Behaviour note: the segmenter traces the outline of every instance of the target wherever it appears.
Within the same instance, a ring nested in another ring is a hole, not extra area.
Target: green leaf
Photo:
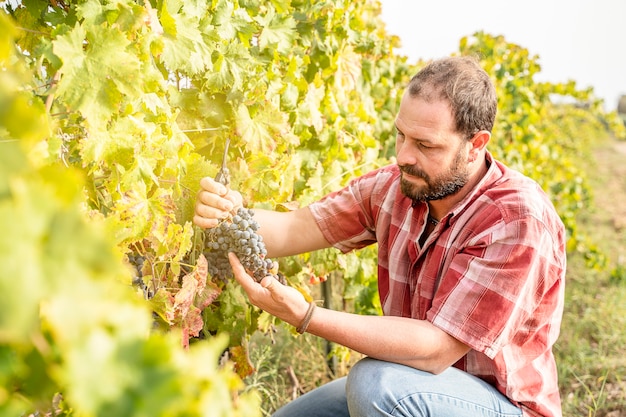
[[[259,45],[261,49],[275,48],[280,54],[288,54],[292,48],[295,40],[297,36],[295,20],[290,16],[281,15],[276,13],[274,8],[269,8],[267,15],[259,19],[263,29],[259,37]]]
[[[321,109],[321,104],[324,98],[326,87],[323,85],[318,87],[310,83],[304,99],[300,104],[297,113],[298,120],[297,121],[298,125],[302,125],[304,127],[312,127],[318,135],[322,130],[324,126],[324,118]]]
[[[4,62],[14,51],[14,40],[17,35],[17,31],[15,27],[10,23],[9,19],[6,14],[2,13],[0,16],[0,26],[2,29],[0,32],[0,63],[4,63]]]
[[[227,44],[220,44],[216,51],[212,71],[205,74],[204,77],[206,83],[216,90],[237,89],[241,88],[245,77],[251,68],[251,57],[249,51],[240,44],[231,42]]]
[[[61,70],[62,76],[58,84],[57,94],[73,109],[80,111],[83,117],[95,125],[101,125],[103,120],[108,120],[111,114],[119,109],[124,98],[133,98],[139,96],[141,84],[138,80],[140,65],[138,57],[127,50],[131,42],[117,28],[102,26],[91,26],[89,31],[79,23],[68,34],[59,36],[53,43],[53,50],[63,63]]]
[[[149,197],[144,183],[137,182],[135,188],[124,193],[113,208],[113,213],[107,219],[110,229],[117,231],[115,237],[118,242],[128,241],[132,242],[139,241],[155,233],[167,233],[168,224],[174,220],[173,205],[170,191],[165,189],[158,189]]]
[[[251,116],[248,107],[242,104],[236,109],[235,120],[237,128],[237,133],[246,145],[248,150],[253,154],[258,153],[269,156],[276,146],[276,142],[273,136],[273,131],[276,125],[280,126],[285,122],[281,113],[264,108],[261,111],[254,119]]]
[[[164,47],[160,58],[169,70],[174,71],[186,71],[189,75],[212,69],[212,64],[211,59],[214,47],[214,45],[207,43],[198,23],[200,16],[190,16],[185,14],[180,10],[175,8],[177,5],[172,2],[164,1],[162,6],[160,16],[164,31],[164,35],[162,39]]]

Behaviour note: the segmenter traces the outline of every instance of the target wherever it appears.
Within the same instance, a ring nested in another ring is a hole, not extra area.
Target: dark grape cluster
[[[142,290],[143,294],[146,299],[151,299],[154,295],[154,291],[146,285],[143,279],[143,268],[145,261],[145,257],[135,253],[131,253],[127,255],[130,264],[134,266],[135,270],[135,273],[132,281],[132,285],[137,287]]]
[[[218,226],[205,231],[205,256],[208,262],[210,275],[225,282],[233,278],[232,269],[228,260],[228,253],[232,252],[236,254],[244,267],[258,283],[265,277],[271,275],[285,285],[285,279],[277,273],[277,263],[266,257],[267,251],[262,236],[257,233],[259,225],[253,218],[254,211],[246,208],[240,208],[235,215],[220,222]]]

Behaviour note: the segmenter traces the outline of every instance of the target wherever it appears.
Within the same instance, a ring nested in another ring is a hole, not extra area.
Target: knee
[[[347,389],[351,389],[357,392],[368,389],[377,379],[383,371],[382,367],[385,362],[382,362],[378,360],[369,358],[364,358],[357,362],[351,369],[347,377]]]
[[[369,358],[365,358],[358,362],[350,371],[347,378],[346,389],[346,396],[348,404],[348,408],[351,416],[365,416],[369,417],[378,416],[390,416],[390,413],[397,403],[397,399],[395,399],[392,364],[382,361]]]
[[[416,417],[428,415],[428,408],[423,400],[422,395],[430,392],[429,387],[435,375],[403,365],[367,358],[358,362],[351,370],[347,378],[346,395],[351,416],[368,417],[409,416]]]

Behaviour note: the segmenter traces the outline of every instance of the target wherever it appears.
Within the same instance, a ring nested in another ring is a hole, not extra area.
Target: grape
[[[142,290],[143,294],[146,299],[151,299],[154,295],[154,291],[150,288],[146,284],[143,280],[143,268],[145,261],[145,257],[135,253],[129,253],[128,256],[129,263],[135,267],[135,273],[132,280],[132,285],[137,287]]]
[[[259,282],[266,276],[272,276],[280,282],[286,284],[285,278],[277,273],[277,263],[266,257],[267,252],[261,236],[256,233],[260,225],[253,218],[254,211],[244,208],[240,208],[235,215],[220,222],[218,226],[205,231],[205,249],[204,254],[208,262],[210,275],[225,282],[233,278],[232,269],[228,260],[228,253],[232,252],[236,254],[244,267],[255,281]]]

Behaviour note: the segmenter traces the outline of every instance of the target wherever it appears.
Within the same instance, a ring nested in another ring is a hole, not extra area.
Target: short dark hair
[[[468,56],[456,56],[435,60],[429,63],[416,74],[410,81],[408,91],[411,97],[418,97],[428,101],[443,99],[449,103],[456,125],[456,130],[468,139],[481,130],[491,131],[493,127],[497,110],[497,98],[494,85],[486,72],[480,65],[476,58]]]

